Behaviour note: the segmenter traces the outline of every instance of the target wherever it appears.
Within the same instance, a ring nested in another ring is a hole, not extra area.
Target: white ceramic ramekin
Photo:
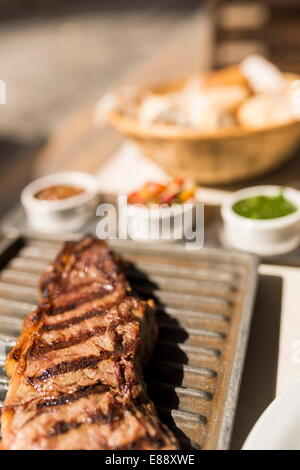
[[[136,204],[128,204],[123,215],[127,216],[127,227],[130,238],[142,242],[173,242],[184,239],[186,234],[188,236],[192,229],[193,223],[193,218],[195,203],[186,203],[184,204],[175,204],[166,208],[161,207],[153,208],[149,208]]]
[[[300,241],[300,191],[290,188],[278,186],[264,186],[263,185],[243,189],[227,196],[222,205],[221,212],[224,224],[223,233],[223,239],[226,244],[237,249],[262,255],[277,255],[289,252],[297,248]],[[237,214],[233,210],[233,206],[236,202],[250,197],[262,195],[271,196],[278,195],[280,192],[299,209],[295,212],[286,216],[273,219],[256,220],[243,217]]]
[[[26,213],[29,223],[31,227],[41,232],[52,233],[59,233],[76,231],[84,225],[96,211],[96,207],[98,200],[98,183],[95,177],[86,172],[66,172],[51,174],[40,178],[32,182],[24,188],[21,194],[21,201]],[[84,192],[69,198],[53,201],[40,200],[34,197],[36,193],[48,187],[62,184],[66,184],[78,186],[84,189]]]

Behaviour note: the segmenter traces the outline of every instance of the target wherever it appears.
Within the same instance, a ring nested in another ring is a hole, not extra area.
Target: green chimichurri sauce
[[[263,196],[263,195],[252,197],[238,201],[233,206],[234,212],[241,216],[252,219],[272,219],[286,216],[291,214],[297,211],[297,207],[283,196],[283,194],[280,194],[276,196]]]

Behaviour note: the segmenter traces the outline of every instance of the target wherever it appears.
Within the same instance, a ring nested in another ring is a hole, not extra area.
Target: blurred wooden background
[[[299,32],[300,22],[300,0],[209,0],[214,26],[214,38],[216,46],[214,52],[214,65],[222,66],[238,62],[246,55],[253,52],[266,55],[283,69],[293,72],[300,72],[300,36]]]
[[[183,73],[190,60],[195,70],[205,53],[200,55],[201,36],[206,34],[201,24],[202,13],[200,0],[129,0],[125,2],[121,0],[74,0],[70,2],[54,0],[43,2],[31,0],[0,0],[0,79],[6,81],[7,93],[7,105],[0,105],[0,172],[1,176],[0,195],[0,216],[18,200],[21,189],[38,172],[56,171],[65,166],[83,166],[82,159],[88,161],[84,152],[86,141],[79,142],[80,133],[84,133],[90,125],[91,113],[81,120],[81,132],[75,124],[75,131],[64,136],[65,123],[74,122],[78,113],[85,113],[86,108],[91,109],[98,98],[116,84],[140,75],[141,80],[159,79],[165,73]],[[63,149],[74,140],[67,152],[56,152],[42,165],[38,164],[38,151],[56,135],[57,129],[63,142]],[[87,138],[93,149],[92,157],[94,166],[101,161],[101,150],[93,134]],[[100,138],[100,146],[109,149],[110,141]]]
[[[111,129],[104,127],[100,129],[94,126],[93,111],[97,99],[107,91],[123,83],[146,83],[205,69],[212,65],[217,67],[238,61],[248,53],[257,52],[264,53],[286,70],[300,72],[300,2],[295,0],[205,0],[132,0],[125,2],[121,0],[76,0],[69,2],[54,0],[43,2],[31,0],[2,0],[0,4],[0,79],[5,81],[7,86],[7,105],[0,105],[0,171],[3,179],[0,188],[0,216],[18,200],[20,191],[27,182],[37,175],[67,169],[94,171],[120,144],[121,140]],[[299,187],[300,162],[297,155],[284,169],[259,181],[290,184]]]

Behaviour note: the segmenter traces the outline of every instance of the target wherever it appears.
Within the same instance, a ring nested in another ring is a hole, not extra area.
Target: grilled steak
[[[1,418],[3,443],[5,449],[161,449],[177,449],[178,445],[173,435],[157,418],[154,407],[148,396],[142,376],[142,367],[151,354],[156,336],[156,327],[152,302],[143,301],[133,295],[121,269],[119,261],[104,242],[88,237],[79,242],[67,242],[53,264],[49,266],[40,281],[41,300],[37,308],[26,318],[23,331],[16,346],[9,355],[6,365],[7,372],[11,379]]]

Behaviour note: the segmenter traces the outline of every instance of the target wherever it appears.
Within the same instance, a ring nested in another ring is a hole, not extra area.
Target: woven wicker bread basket
[[[248,179],[270,171],[278,167],[290,157],[298,145],[300,138],[300,121],[257,129],[239,127],[221,130],[214,134],[204,134],[196,130],[173,125],[156,124],[146,125],[140,123],[134,118],[116,111],[108,113],[107,119],[110,124],[122,134],[133,141],[140,147],[141,151],[171,175],[180,175],[204,184],[213,184],[230,183]],[[173,91],[181,87],[185,79],[181,79],[146,88],[156,93],[163,93]]]

